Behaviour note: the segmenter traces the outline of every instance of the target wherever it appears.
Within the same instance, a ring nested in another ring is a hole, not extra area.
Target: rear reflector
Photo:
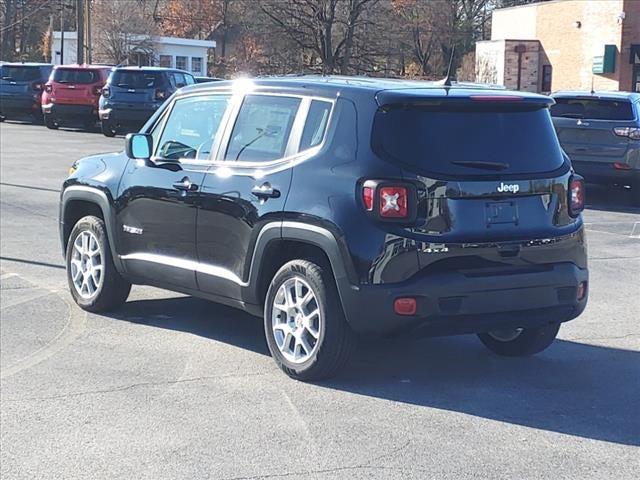
[[[584,299],[586,295],[587,291],[587,282],[581,282],[578,286],[577,288],[576,297],[579,301]]]
[[[397,298],[394,302],[394,309],[395,313],[399,315],[410,316],[416,314],[417,307],[416,298],[406,297],[404,298]]]
[[[379,189],[380,201],[379,213],[382,218],[404,218],[408,217],[408,199],[407,188],[398,186],[399,187],[384,186]]]
[[[613,162],[613,168],[617,170],[631,170],[631,166],[628,164],[619,162],[615,162],[614,164]]]

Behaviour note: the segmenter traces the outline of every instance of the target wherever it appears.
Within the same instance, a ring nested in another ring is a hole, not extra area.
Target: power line
[[[29,18],[37,13],[42,9],[50,5],[54,0],[47,0],[46,3],[41,4],[39,7],[32,12],[28,14],[21,17],[21,19],[0,29],[0,33],[1,33],[8,30],[21,23],[24,22],[25,19]]]

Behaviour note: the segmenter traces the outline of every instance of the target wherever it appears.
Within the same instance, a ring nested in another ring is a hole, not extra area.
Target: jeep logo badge
[[[506,192],[507,192],[517,193],[520,189],[518,184],[505,184],[501,182],[499,188],[498,186],[497,191],[501,193]]]

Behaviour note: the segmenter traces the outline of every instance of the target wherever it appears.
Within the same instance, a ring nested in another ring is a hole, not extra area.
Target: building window
[[[544,65],[542,72],[542,89],[541,87],[542,92],[551,92],[552,84],[552,65]]]
[[[171,68],[173,67],[173,57],[170,55],[160,55],[159,60],[159,65],[160,67]]]
[[[183,70],[187,70],[187,63],[188,57],[182,56],[176,56],[176,68],[179,69]]]
[[[196,74],[202,74],[203,72],[202,67],[203,61],[202,57],[192,57],[191,60],[191,71]]]

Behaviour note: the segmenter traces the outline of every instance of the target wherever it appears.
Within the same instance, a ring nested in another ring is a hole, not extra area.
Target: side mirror
[[[151,156],[153,141],[151,134],[130,133],[125,136],[125,151],[127,156],[132,159],[148,160]]]

